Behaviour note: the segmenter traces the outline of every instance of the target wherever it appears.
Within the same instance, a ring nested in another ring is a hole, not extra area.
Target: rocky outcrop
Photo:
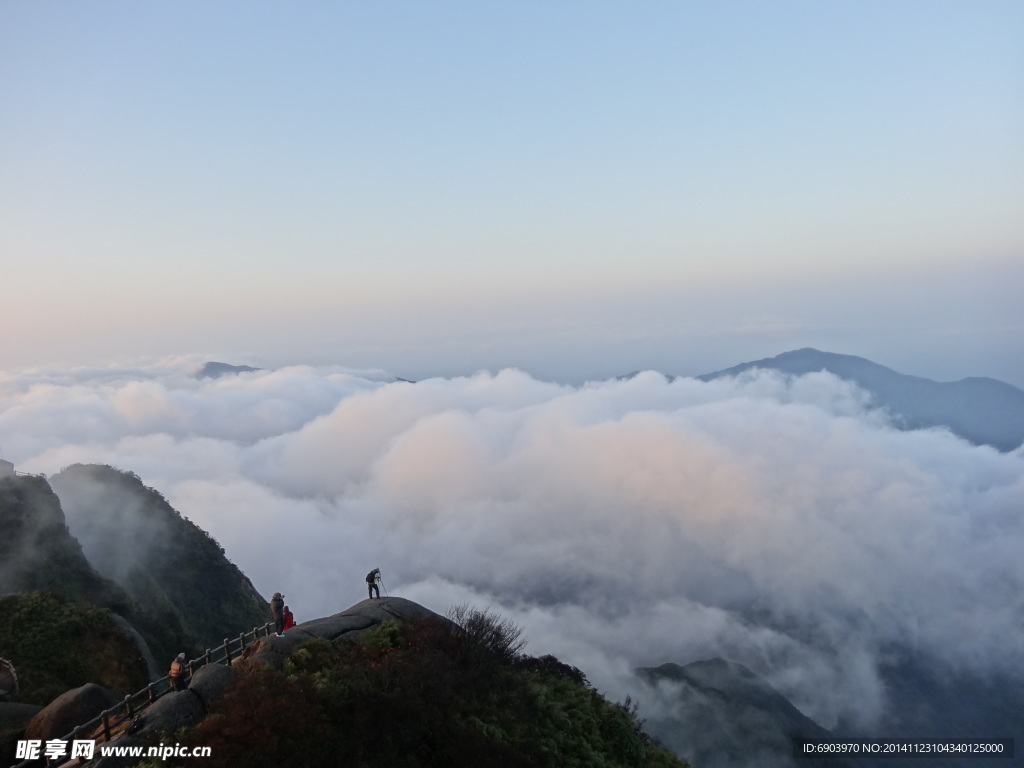
[[[188,690],[165,694],[143,712],[140,719],[141,727],[130,735],[123,733],[112,740],[112,745],[127,746],[147,742],[146,737],[155,738],[198,723],[211,705],[230,685],[247,665],[260,664],[278,668],[282,666],[286,658],[305,642],[314,638],[341,641],[355,640],[364,632],[388,620],[415,621],[433,618],[444,622],[445,618],[414,602],[397,596],[365,600],[337,614],[309,621],[291,628],[282,636],[270,635],[249,646],[243,655],[233,660],[231,667],[210,663],[193,673]],[[87,763],[94,768],[135,765],[129,758],[103,758]]]
[[[121,701],[116,694],[98,685],[90,683],[77,688],[70,690],[58,697],[34,716],[25,729],[25,739],[38,739],[43,740],[63,738],[76,727],[84,724]]]
[[[205,716],[205,709],[202,701],[196,693],[190,690],[170,692],[161,697],[142,714],[142,727],[134,734],[140,738],[150,733],[173,733],[182,727],[192,726]]]
[[[363,632],[387,620],[414,621],[432,618],[443,620],[441,616],[412,601],[397,597],[386,597],[377,599],[367,599],[338,614],[305,622],[290,629],[281,637],[272,635],[262,639],[248,650],[241,662],[259,663],[279,668],[287,657],[303,643],[313,638],[319,638],[335,641],[341,639],[355,639]]]
[[[218,664],[209,664],[196,671],[193,675],[188,689],[199,698],[204,708],[208,709],[238,677],[239,673],[236,668]]]

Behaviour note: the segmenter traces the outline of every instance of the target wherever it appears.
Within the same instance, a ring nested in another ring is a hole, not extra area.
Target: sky
[[[515,367],[541,379],[575,384],[641,369],[692,376],[805,346],[865,357],[907,373],[945,380],[989,375],[1024,387],[1024,75],[1024,8],[1018,2],[745,2],[385,3],[1,2],[0,22],[0,371],[120,364],[189,355],[268,367],[302,364],[385,370],[411,380]]]

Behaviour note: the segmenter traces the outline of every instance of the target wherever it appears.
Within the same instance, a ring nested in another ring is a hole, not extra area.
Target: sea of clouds
[[[379,565],[386,589],[443,613],[457,602],[493,608],[521,623],[533,654],[552,653],[584,670],[596,685],[620,698],[632,690],[632,668],[721,656],[745,664],[764,676],[808,715],[827,727],[841,718],[868,726],[885,712],[886,696],[878,665],[894,646],[974,673],[1024,668],[1024,453],[974,446],[942,430],[898,432],[861,390],[825,372],[794,378],[765,371],[709,382],[647,374],[575,387],[537,380],[517,370],[411,383],[394,380],[383,372],[300,366],[215,379],[196,379],[197,360],[173,359],[146,366],[0,373],[0,448],[19,471],[53,473],[72,463],[104,463],[136,472],[179,511],[212,534],[264,595],[281,590],[300,621],[337,612],[365,597],[364,574]]]

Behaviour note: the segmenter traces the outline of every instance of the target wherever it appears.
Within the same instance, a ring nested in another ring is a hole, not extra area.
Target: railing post
[[[225,663],[230,666],[231,657],[231,653],[230,649],[229,640],[225,637],[223,645],[225,649]]]
[[[245,641],[245,633],[240,633],[239,637],[240,647],[240,654],[244,650],[246,646]]]
[[[108,710],[105,710],[102,714],[104,741],[110,741],[110,731]],[[152,684],[150,684],[150,693],[152,693]]]
[[[77,725],[72,731],[68,740],[66,741],[72,742],[76,739],[82,726],[83,725]],[[48,757],[46,763],[49,767],[49,765],[58,765],[66,761],[64,759],[56,758],[51,764],[51,760]]]
[[[126,713],[126,718],[131,719],[132,715],[131,698],[131,694],[125,696],[124,704]]]
[[[155,696],[154,685],[151,681],[147,687],[147,697],[149,701],[154,700]]]
[[[210,663],[211,659],[211,652],[209,648],[208,647],[205,651],[204,660],[204,665],[208,665]]]

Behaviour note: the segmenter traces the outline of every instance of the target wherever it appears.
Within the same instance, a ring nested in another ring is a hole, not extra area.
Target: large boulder
[[[62,738],[78,726],[82,725],[123,700],[118,695],[96,684],[90,683],[68,691],[55,699],[32,718],[25,730],[25,739],[36,739],[45,740]]]
[[[234,668],[219,664],[209,664],[197,670],[192,676],[189,688],[191,692],[198,696],[205,710],[237,679],[239,672]]]
[[[376,623],[373,618],[360,614],[354,614],[347,611],[334,615],[316,619],[300,624],[285,633],[284,639],[299,638],[304,641],[314,637],[328,639],[335,639],[346,633],[363,630],[373,627]]]
[[[198,695],[190,690],[166,693],[142,713],[143,725],[136,735],[140,736],[155,732],[172,733],[182,727],[196,725],[205,715],[205,709]]]
[[[354,605],[339,615],[344,616],[357,616],[369,619],[375,625],[387,620],[410,621],[417,621],[429,619],[444,620],[441,616],[417,603],[400,597],[387,597],[376,599],[366,599]]]
[[[281,637],[274,635],[263,638],[246,651],[245,659],[277,668],[282,666],[285,659],[303,643],[313,638],[321,638],[333,641],[341,639],[354,639],[364,632],[388,620],[411,621],[434,619],[444,621],[443,617],[412,601],[398,597],[387,597],[376,599],[366,599],[335,615],[305,622],[290,629]]]

